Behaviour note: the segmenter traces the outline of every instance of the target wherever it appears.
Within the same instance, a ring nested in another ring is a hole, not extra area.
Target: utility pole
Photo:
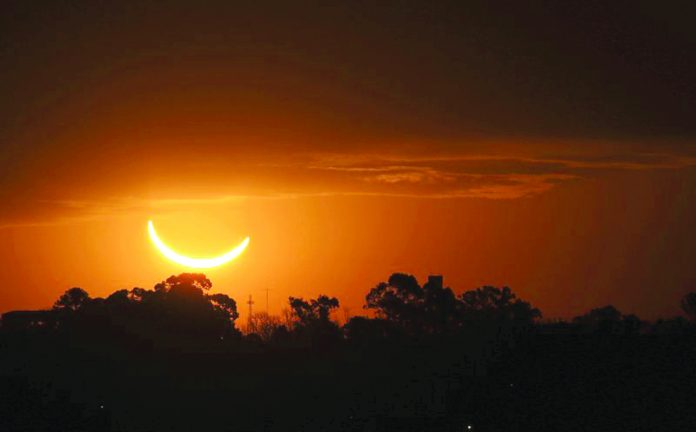
[[[269,314],[269,293],[270,289],[266,288],[265,290],[266,294],[266,313]]]
[[[252,295],[250,293],[249,298],[247,303],[249,307],[249,313],[248,318],[247,331],[251,333],[255,331],[253,323],[253,311],[252,307],[254,303],[252,299]]]

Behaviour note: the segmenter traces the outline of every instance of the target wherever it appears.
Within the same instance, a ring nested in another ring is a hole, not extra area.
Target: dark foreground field
[[[105,299],[93,299],[77,287],[66,292],[51,310],[3,313],[0,329],[0,431],[595,431],[696,431],[696,326],[683,318],[647,323],[607,305],[567,322],[539,322],[540,312],[505,288],[483,287],[457,296],[435,276],[421,287],[412,276],[396,274],[367,293],[366,308],[375,310],[377,318],[354,317],[341,327],[330,319],[330,312],[338,307],[338,299],[322,296],[309,301],[290,297],[287,321],[263,315],[249,321],[246,335],[235,328],[236,302],[223,294],[206,294],[211,284],[203,275],[185,274],[171,277],[151,290],[120,290]],[[682,303],[687,314],[696,310],[696,294],[689,294]]]
[[[481,347],[467,347],[466,339],[446,338],[401,344],[354,347],[347,344],[321,349],[265,349],[246,345],[212,352],[182,352],[153,349],[145,343],[126,346],[106,345],[94,340],[63,337],[4,336],[0,356],[0,429],[9,431],[32,430],[112,430],[135,431],[162,430],[268,431],[337,430],[364,431],[443,430],[460,431],[471,425],[473,430],[580,430],[692,430],[696,422],[696,338],[692,335],[639,335],[630,337],[609,335],[547,335],[529,335],[511,351],[492,353],[497,359],[486,362],[473,358]]]

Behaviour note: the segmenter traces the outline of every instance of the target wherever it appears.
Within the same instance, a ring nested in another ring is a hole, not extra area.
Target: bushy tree
[[[531,306],[531,304],[516,297],[510,288],[506,286],[501,289],[493,286],[484,286],[473,290],[464,292],[460,297],[463,317],[468,320],[474,319],[504,322],[508,322],[516,324],[529,325],[536,319],[541,317],[541,313],[538,309]]]
[[[215,309],[225,314],[228,320],[234,321],[238,318],[239,314],[238,314],[236,301],[225,294],[219,293],[215,294],[206,296],[208,300],[212,303]]]
[[[222,293],[206,294],[213,287],[211,282],[204,274],[185,273],[178,275],[174,275],[155,285],[154,291],[137,287],[130,290],[123,289],[114,292],[105,299],[90,299],[88,294],[80,288],[72,288],[64,293],[53,306],[55,310],[81,311],[79,315],[71,313],[70,321],[72,328],[116,325],[126,331],[143,335],[149,338],[165,337],[172,341],[171,334],[204,337],[214,339],[233,333],[238,334],[234,327],[234,322],[239,316],[235,300]],[[67,316],[60,315],[67,323]]]
[[[77,311],[89,302],[90,300],[89,294],[81,288],[77,287],[74,287],[69,289],[62,295],[59,298],[54,304],[53,308],[57,310],[62,310]]]
[[[127,289],[123,289],[114,292],[105,299],[105,304],[110,307],[124,307],[129,305],[131,301],[129,297],[129,292]]]
[[[401,273],[391,274],[389,281],[380,283],[369,292],[366,298],[366,308],[375,310],[378,317],[383,318],[388,322],[395,324],[410,333],[436,333],[451,332],[472,321],[505,322],[518,326],[530,324],[541,315],[538,309],[532,307],[529,303],[517,298],[515,294],[507,287],[499,288],[488,286],[465,292],[458,298],[450,288],[443,286],[442,276],[433,276],[421,287],[414,276]]]
[[[414,276],[402,273],[394,273],[389,278],[387,282],[381,282],[369,291],[366,297],[366,308],[375,310],[379,316],[391,321],[405,326],[417,324],[422,312],[422,301],[425,293]]]
[[[129,291],[128,296],[131,301],[136,302],[140,302],[144,300],[147,296],[151,292],[143,288],[138,287],[134,287]]]
[[[593,309],[583,315],[574,318],[573,322],[586,330],[596,331],[602,333],[618,333],[635,334],[640,330],[641,322],[639,318],[632,314],[624,315],[615,307],[611,305]]]
[[[295,319],[297,324],[301,326],[308,326],[316,324],[330,323],[330,315],[331,311],[339,307],[339,302],[337,298],[320,295],[317,299],[313,299],[306,301],[301,298],[289,297],[289,302],[292,314]]]
[[[294,333],[302,338],[308,338],[312,345],[319,346],[331,344],[338,340],[340,336],[340,332],[337,324],[330,320],[330,315],[331,311],[339,307],[339,302],[337,298],[321,295],[315,299],[308,301],[301,298],[289,297],[290,308],[292,316]]]
[[[155,291],[162,291],[171,292],[172,290],[177,291],[185,291],[198,290],[201,292],[205,292],[210,290],[212,286],[212,282],[202,273],[184,273],[177,275],[173,275],[166,279],[166,280],[155,285]]]
[[[311,299],[311,306],[317,317],[319,321],[329,321],[330,313],[339,307],[339,300],[335,297],[329,297],[325,295],[321,295],[316,299]]]

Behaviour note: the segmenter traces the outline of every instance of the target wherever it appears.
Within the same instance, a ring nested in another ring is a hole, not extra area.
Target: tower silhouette
[[[250,334],[251,333],[255,332],[255,328],[253,316],[253,306],[254,302],[252,298],[252,295],[249,295],[249,299],[248,299],[247,303],[249,307],[248,321],[247,326],[247,330]]]

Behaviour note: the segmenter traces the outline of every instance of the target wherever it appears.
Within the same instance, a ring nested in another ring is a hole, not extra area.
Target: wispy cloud
[[[215,187],[202,196],[190,193],[179,196],[167,196],[130,194],[122,196],[79,198],[71,196],[69,190],[62,196],[45,199],[12,197],[10,211],[0,212],[0,227],[53,224],[131,214],[150,214],[167,212],[189,207],[232,205],[242,203],[248,200],[295,199],[303,197],[341,196],[367,196],[406,197],[422,199],[468,199],[511,200],[537,196],[571,181],[580,181],[611,172],[627,171],[676,170],[696,166],[696,157],[656,153],[630,153],[588,157],[510,156],[471,154],[404,156],[385,153],[371,154],[334,153],[330,154],[307,154],[273,163],[258,163],[253,171],[232,179],[229,188],[224,181],[215,181]]]
[[[342,173],[357,186],[361,183],[384,186],[378,192],[388,195],[397,193],[423,197],[443,198],[517,199],[537,195],[548,191],[562,183],[592,177],[608,172],[646,170],[673,170],[696,166],[696,158],[669,154],[643,153],[639,154],[609,155],[601,157],[517,157],[490,155],[463,155],[411,157],[380,155],[373,156],[337,154],[316,156],[315,160],[307,166],[310,170]]]

